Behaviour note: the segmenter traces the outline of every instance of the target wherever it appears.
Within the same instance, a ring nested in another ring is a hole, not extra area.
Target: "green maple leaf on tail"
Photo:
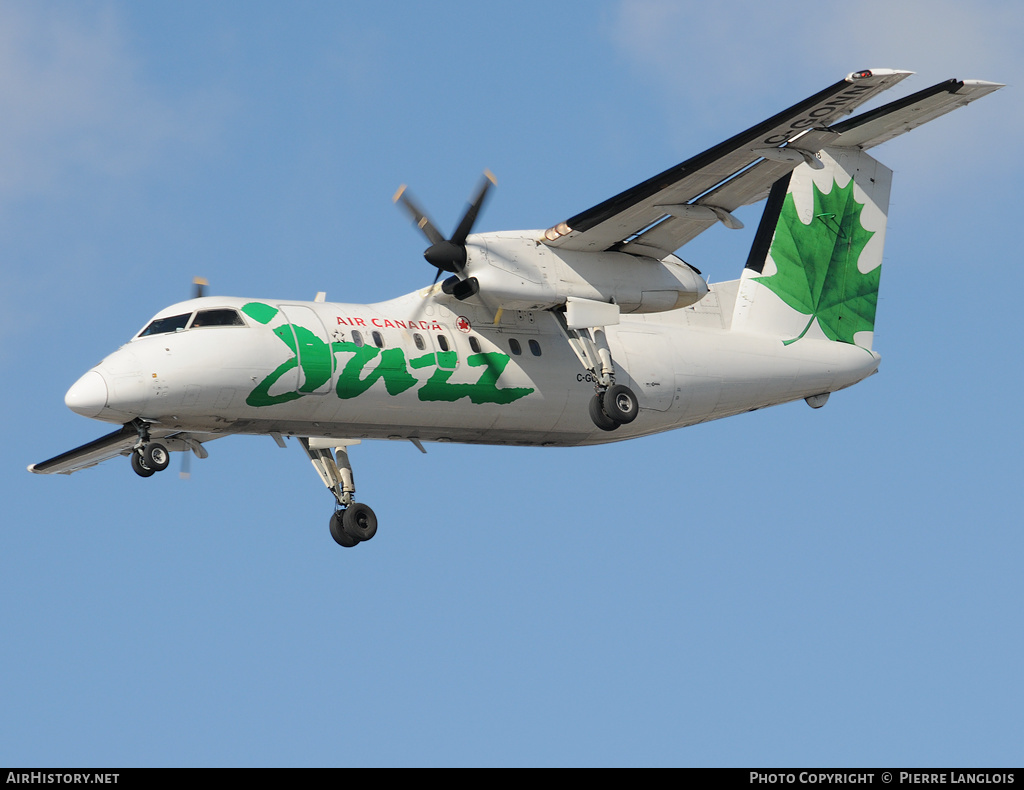
[[[858,259],[874,232],[865,229],[859,220],[864,206],[853,198],[853,178],[846,187],[840,188],[835,182],[830,193],[823,193],[813,184],[814,209],[811,224],[805,224],[799,219],[792,194],[786,195],[770,251],[777,268],[777,274],[753,278],[767,286],[792,308],[810,317],[803,331],[795,338],[785,341],[786,346],[803,337],[815,319],[828,339],[854,344],[854,333],[873,330],[880,276],[880,265],[865,275],[858,270]]]

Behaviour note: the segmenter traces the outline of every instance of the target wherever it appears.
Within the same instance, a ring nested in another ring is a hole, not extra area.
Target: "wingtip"
[[[846,76],[846,80],[852,82],[860,80],[873,78],[877,79],[884,78],[894,78],[898,81],[910,76],[916,72],[907,70],[883,68],[876,69],[864,69],[852,72]]]

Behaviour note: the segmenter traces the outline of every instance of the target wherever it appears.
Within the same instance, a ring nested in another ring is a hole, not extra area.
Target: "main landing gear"
[[[308,438],[301,437],[300,442],[321,478],[336,498],[336,509],[329,522],[330,533],[337,543],[346,548],[351,548],[374,537],[377,531],[377,517],[368,505],[354,501],[355,487],[351,464],[348,457],[347,446],[358,444],[359,440]]]
[[[604,431],[613,431],[623,424],[631,422],[635,419],[638,413],[638,402],[632,390],[625,385],[613,385],[602,392],[600,388],[590,400],[589,409],[590,416],[595,425]]]
[[[629,387],[615,383],[615,369],[603,326],[584,326],[569,323],[562,312],[553,311],[571,347],[595,384],[595,394],[589,402],[589,415],[596,426],[605,431],[614,431],[621,425],[632,422],[638,416],[639,404],[636,395]]]
[[[354,503],[346,508],[337,510],[330,518],[330,532],[335,541],[340,545],[347,548],[353,547],[362,541],[369,540],[377,533],[377,520],[375,514],[369,506],[359,503]]]

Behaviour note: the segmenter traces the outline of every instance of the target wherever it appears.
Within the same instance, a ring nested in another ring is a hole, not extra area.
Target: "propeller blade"
[[[484,204],[489,190],[497,182],[490,170],[485,170],[483,179],[475,195],[468,206],[451,239],[445,239],[407,192],[406,186],[402,185],[393,197],[393,202],[401,204],[431,243],[424,253],[424,257],[429,263],[437,268],[434,285],[439,278],[442,270],[462,277],[467,261],[466,242],[478,215]],[[465,298],[476,293],[478,289],[473,290],[467,285],[461,292],[466,294]]]
[[[483,179],[476,195],[471,202],[450,241],[463,248],[467,238],[485,201],[488,192],[491,186],[496,184],[496,179],[491,171],[485,170]]]
[[[180,479],[190,479],[190,458],[192,454],[191,450],[187,450],[182,453],[182,458],[181,467],[179,475]]]
[[[200,277],[195,277],[193,280],[194,291],[193,289],[193,298],[199,298],[204,296],[205,292],[205,287],[209,285],[208,281],[204,278]]]
[[[432,244],[437,244],[445,241],[444,237],[440,233],[429,219],[419,208],[407,193],[406,185],[402,185],[393,197],[393,202],[400,203],[410,215],[416,225],[424,234]]]

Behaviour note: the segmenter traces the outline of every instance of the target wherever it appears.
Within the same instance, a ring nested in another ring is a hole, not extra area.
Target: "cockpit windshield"
[[[170,317],[160,318],[153,321],[140,333],[140,337],[178,331],[185,328],[192,314],[190,313]]]
[[[200,310],[196,313],[188,313],[174,316],[155,319],[137,336],[141,337],[182,331],[186,329],[209,327],[246,327],[245,323],[238,311],[230,308]]]
[[[212,309],[198,311],[191,325],[192,328],[201,327],[224,326],[243,326],[245,325],[238,312],[232,309]]]

